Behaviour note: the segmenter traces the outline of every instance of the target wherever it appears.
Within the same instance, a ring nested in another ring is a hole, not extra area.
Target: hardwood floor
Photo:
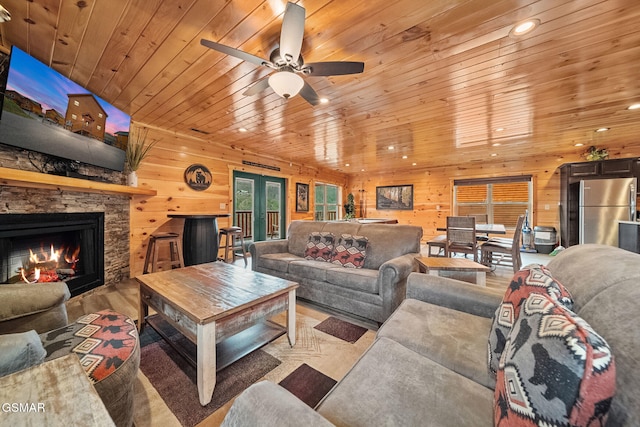
[[[136,320],[138,316],[138,285],[136,279],[129,279],[112,286],[102,287],[92,291],[71,299],[67,304],[68,318],[72,321],[85,314],[109,308],[124,314]],[[495,270],[487,274],[487,286],[492,288],[505,289],[513,275],[513,270],[509,267],[498,266]],[[532,263],[538,263],[545,264],[552,258],[548,255],[533,253],[521,253],[523,266]],[[243,266],[244,261],[240,259],[236,261],[236,265]],[[317,309],[322,311],[322,307]]]
[[[263,348],[270,354],[282,361],[281,365],[264,378],[276,382],[281,380],[304,360],[312,365],[338,382],[374,339],[378,325],[365,319],[357,318],[309,303],[298,301],[299,321],[297,327],[300,339],[293,353],[284,336]],[[120,282],[114,286],[105,286],[71,299],[67,304],[69,320],[73,321],[82,315],[109,308],[124,314],[134,319],[138,319],[138,283],[134,278]],[[136,416],[135,423],[137,427],[151,427],[155,425],[180,426],[180,423],[171,412],[144,375],[139,373],[137,381],[135,394]],[[324,340],[322,346],[318,344],[320,338],[312,327],[329,316],[334,316],[370,329],[355,346],[346,345],[340,340]],[[487,274],[487,286],[505,290],[513,274],[511,267],[499,267],[494,271]],[[200,423],[197,427],[206,427],[219,425],[232,403],[233,399]],[[546,264],[550,258],[546,255],[536,254],[522,254],[523,265],[535,262]],[[244,261],[240,259],[235,262],[244,268]]]

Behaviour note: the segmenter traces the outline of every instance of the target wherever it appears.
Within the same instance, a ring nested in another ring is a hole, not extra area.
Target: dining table
[[[502,224],[476,224],[475,228],[477,233],[496,234],[506,234],[506,227]],[[437,227],[436,230],[439,231],[446,231],[446,227]]]

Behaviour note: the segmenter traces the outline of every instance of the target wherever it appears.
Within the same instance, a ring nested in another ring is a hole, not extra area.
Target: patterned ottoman
[[[139,366],[140,356],[139,340],[135,324],[129,317],[110,310],[104,310],[99,312],[86,315],[70,325],[44,333],[40,337],[47,352],[46,360],[54,359],[73,352],[77,354],[86,373],[101,398],[114,422],[118,426],[131,426],[133,422],[133,388]]]

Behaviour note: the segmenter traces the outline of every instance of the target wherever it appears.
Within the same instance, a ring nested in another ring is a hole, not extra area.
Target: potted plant
[[[354,197],[352,193],[347,194],[347,202],[344,206],[345,210],[345,219],[351,219],[355,218],[355,206]]]
[[[135,137],[132,135],[128,142],[126,152],[126,161],[129,172],[127,179],[128,186],[137,187],[137,171],[140,166],[142,161],[146,158],[150,149],[158,142],[156,141],[147,144],[146,140],[148,129],[136,129]]]

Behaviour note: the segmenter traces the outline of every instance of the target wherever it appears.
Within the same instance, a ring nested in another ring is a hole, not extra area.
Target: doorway
[[[244,172],[233,171],[233,211],[234,225],[241,227],[244,233],[244,237],[253,241],[260,241],[282,238],[286,221],[285,206],[285,179],[281,178],[261,175]]]

